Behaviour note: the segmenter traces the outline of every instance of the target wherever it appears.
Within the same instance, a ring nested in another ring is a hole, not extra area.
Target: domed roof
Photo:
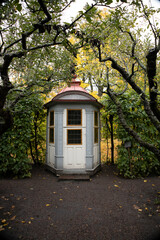
[[[58,94],[59,94],[70,91],[80,91],[84,92],[88,94],[88,93],[85,89],[80,86],[81,82],[80,81],[76,81],[75,78],[73,78],[70,84],[70,86],[68,86],[60,91]]]
[[[71,81],[70,86],[68,86],[61,90],[51,101],[44,105],[47,108],[56,104],[64,102],[82,103],[91,103],[95,105],[100,108],[102,107],[102,104],[99,103],[96,98],[95,98],[91,95],[83,88],[80,85],[81,82],[80,81],[76,81],[76,76],[74,76]]]

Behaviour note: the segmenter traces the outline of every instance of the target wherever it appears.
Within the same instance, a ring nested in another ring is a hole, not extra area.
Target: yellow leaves
[[[156,184],[152,184],[153,188],[155,185]]]
[[[99,93],[96,91],[92,91],[94,92],[90,92],[90,96],[91,95],[97,99],[101,99],[100,98],[97,94]]]
[[[52,70],[53,70],[53,67],[52,66],[48,66],[49,69]]]
[[[46,204],[46,207],[50,206],[50,204]]]
[[[147,181],[148,180],[144,180],[145,184]]]
[[[1,197],[1,198],[6,201],[10,200],[4,196]]]
[[[1,221],[2,225],[0,225],[0,231],[6,230],[5,229],[5,228],[3,227],[8,226],[9,222],[8,224],[6,219],[2,219]]]
[[[2,228],[4,227],[0,225],[0,232],[6,229]]]
[[[12,221],[15,220],[16,216],[17,215],[13,216],[10,220]]]
[[[85,83],[81,81],[81,82],[80,86],[85,89],[86,88],[90,85],[86,83]]]
[[[4,225],[3,223],[3,227],[5,227],[9,225],[9,223],[5,223]]]
[[[134,209],[138,210],[138,212],[142,212],[143,210],[136,205],[135,204],[133,205]]]
[[[0,222],[2,223],[6,223],[6,219],[4,219]]]
[[[120,188],[119,187],[119,186],[115,184],[114,187]]]
[[[59,201],[63,201],[62,197],[61,199],[60,197]]]
[[[29,220],[29,221],[22,220],[21,223],[23,224],[27,223],[25,224],[31,224],[33,222]],[[33,217],[33,219],[34,219],[34,218]]]

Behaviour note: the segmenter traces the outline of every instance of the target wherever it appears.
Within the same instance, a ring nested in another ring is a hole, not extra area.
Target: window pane
[[[81,110],[68,110],[68,119],[67,124],[70,125],[81,125]]]
[[[54,128],[50,128],[49,131],[49,141],[50,143],[54,143]]]
[[[81,134],[81,130],[68,130],[68,144],[82,144]]]
[[[50,126],[54,126],[54,111],[51,111],[50,114]]]
[[[94,128],[94,143],[98,143],[98,128]]]
[[[94,113],[94,126],[98,126],[98,112],[96,110]]]

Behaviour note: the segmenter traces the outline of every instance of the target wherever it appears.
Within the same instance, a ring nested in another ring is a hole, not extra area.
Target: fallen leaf
[[[47,207],[51,205],[50,204],[46,204]]]
[[[56,192],[52,192],[55,194],[56,194]]]
[[[30,224],[31,224],[31,221],[27,222]]]
[[[142,212],[142,209],[139,208],[138,211],[141,212]]]
[[[60,198],[59,201],[63,201],[64,200]]]
[[[7,226],[9,223],[5,223],[7,224],[3,224],[3,227]]]
[[[147,182],[147,180],[144,180],[144,182]]]
[[[88,210],[92,210],[92,208],[88,208]]]
[[[134,209],[138,210],[140,208],[138,206],[134,204],[134,206],[133,204]]]
[[[152,184],[152,186],[155,186],[155,184]]]
[[[0,222],[5,223],[6,221],[6,219],[4,219]]]
[[[1,231],[5,230],[1,225],[0,227],[0,231]]]
[[[122,208],[122,206],[119,206],[119,208]]]
[[[32,217],[29,218],[32,220],[34,220],[34,218]]]
[[[13,204],[11,208],[14,209],[15,207]]]
[[[118,188],[120,187],[117,185],[113,185]]]
[[[14,196],[14,194],[10,194],[10,196]]]
[[[0,207],[0,210],[4,208],[5,207]]]
[[[15,220],[16,216],[17,215],[13,216],[10,220],[13,220],[11,221]]]
[[[22,221],[20,222],[24,224],[25,222],[26,221]]]

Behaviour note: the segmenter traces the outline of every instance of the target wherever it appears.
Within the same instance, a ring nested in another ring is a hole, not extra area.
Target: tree
[[[84,13],[83,13],[75,20],[69,24],[67,23],[61,24],[61,16],[63,12],[73,1],[61,0],[63,1],[50,1],[46,2],[42,0],[35,1],[31,0],[22,0],[24,1],[16,0],[9,0],[7,1],[1,1],[0,6],[0,20],[1,24],[0,39],[0,71],[1,75],[0,88],[0,119],[1,123],[0,131],[0,135],[7,131],[13,124],[13,115],[10,109],[6,105],[7,95],[16,87],[11,80],[15,70],[21,72],[23,69],[26,76],[26,68],[35,71],[35,66],[42,61],[40,60],[43,58],[45,69],[51,61],[51,57],[54,57],[54,50],[60,46],[59,51],[66,49],[74,56],[76,56],[76,50],[68,39],[68,37],[73,30],[76,21],[78,21]],[[45,77],[43,84],[51,82],[55,79],[55,69],[57,65],[55,64],[53,71],[47,77],[47,72],[45,72]],[[12,106],[24,96],[21,92],[18,97],[13,101]],[[31,85],[36,85],[38,82],[32,82],[32,84],[27,79],[27,83],[29,82],[29,86],[26,87],[31,89]],[[93,5],[87,9],[85,13],[89,12],[93,7]],[[39,71],[39,76],[43,72]],[[37,69],[41,70],[39,65]]]
[[[127,6],[117,8],[113,11],[105,18],[97,15],[97,19],[90,23],[89,20],[84,28],[84,24],[81,30],[83,34],[81,38],[87,47],[90,46],[90,48],[101,63],[105,63],[110,62],[111,64],[110,72],[118,74],[119,78],[116,83],[110,79],[113,79],[111,74],[108,79],[105,77],[104,84],[105,89],[104,91],[110,98],[116,106],[118,115],[121,123],[126,132],[130,135],[143,147],[154,153],[154,154],[160,162],[160,149],[159,140],[153,144],[152,142],[141,136],[141,133],[136,131],[133,126],[128,123],[123,110],[120,97],[123,94],[127,91],[131,91],[135,92],[143,104],[146,115],[149,120],[151,125],[153,125],[157,136],[158,136],[157,132],[160,132],[160,102],[158,89],[159,81],[159,57],[160,45],[159,24],[155,18],[153,23],[151,19],[156,15],[156,10],[146,7],[143,3],[143,1],[132,3],[130,11]],[[123,81],[124,88],[118,84],[118,80]],[[143,23],[143,27],[138,25],[138,21]],[[99,1],[102,2],[105,7],[105,1]]]

